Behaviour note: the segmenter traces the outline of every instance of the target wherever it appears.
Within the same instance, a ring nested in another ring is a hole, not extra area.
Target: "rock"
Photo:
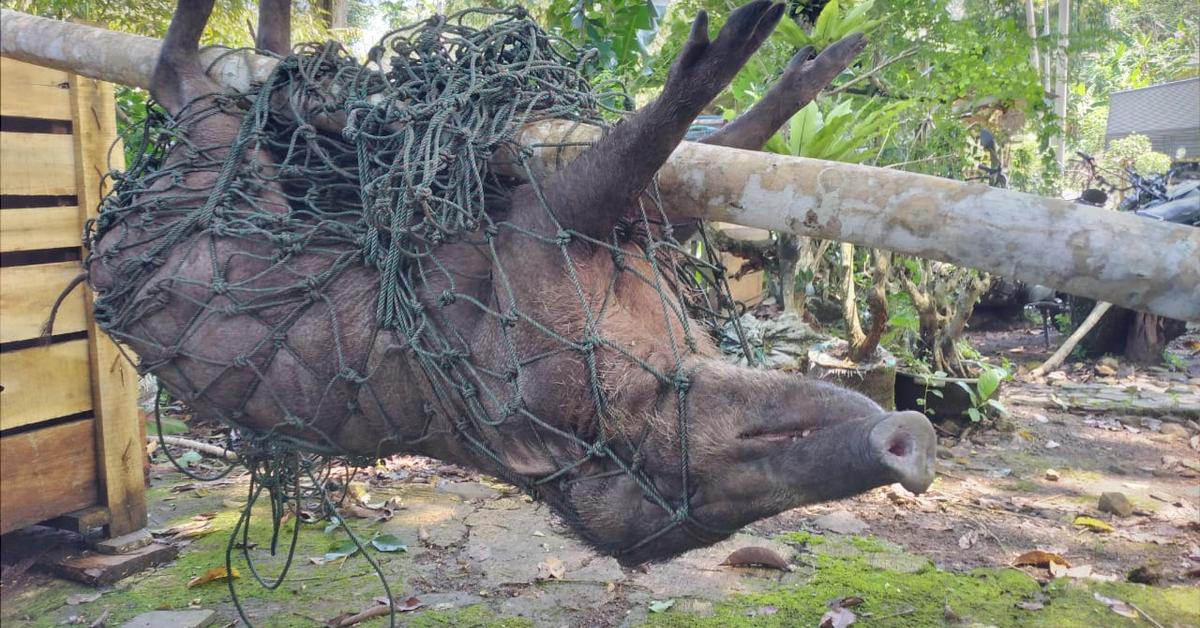
[[[1105,492],[1100,497],[1098,504],[1099,510],[1117,515],[1117,516],[1126,517],[1132,515],[1134,508],[1132,504],[1124,494],[1119,492]]]
[[[1116,463],[1112,463],[1106,467],[1106,471],[1115,475],[1125,476],[1129,474],[1129,470],[1125,467],[1121,465]]]
[[[1044,474],[1045,479],[1051,481],[1057,481],[1061,478],[1059,472],[1054,469],[1047,469]]]
[[[155,611],[144,613],[123,624],[123,628],[203,628],[212,624],[216,618],[215,612],[211,610],[183,610],[179,611]]]
[[[843,534],[860,534],[869,530],[869,525],[848,511],[844,510],[839,510],[820,517],[813,521],[813,525],[828,531]]]
[[[1190,437],[1190,431],[1185,427],[1177,423],[1163,423],[1160,427],[1159,431],[1164,435],[1175,437],[1186,438]]]
[[[941,460],[950,460],[955,457],[954,453],[949,449],[942,446],[938,446],[936,452],[936,457]]]

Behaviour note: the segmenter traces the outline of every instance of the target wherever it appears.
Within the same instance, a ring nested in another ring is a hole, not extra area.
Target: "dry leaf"
[[[1096,532],[1110,533],[1115,530],[1110,524],[1095,518],[1081,515],[1074,518],[1073,525],[1082,526]]]
[[[1057,554],[1040,550],[1032,550],[1021,555],[1013,562],[1014,566],[1023,566],[1048,567],[1052,562],[1066,567],[1070,567],[1070,563],[1064,558]]]
[[[1050,575],[1055,578],[1061,578],[1067,576],[1069,569],[1068,567],[1052,562],[1048,564]]]
[[[769,548],[757,546],[751,546],[738,549],[727,556],[720,566],[746,567],[763,567],[786,571],[791,571],[789,563],[777,553]]]
[[[960,536],[957,542],[960,549],[969,549],[977,543],[980,537],[980,534],[978,530],[972,529]]]
[[[565,576],[565,565],[560,559],[553,557],[549,557],[544,561],[537,565],[538,572],[536,577],[538,580],[561,579]]]
[[[201,575],[190,580],[187,584],[187,588],[192,588],[216,581],[221,581],[231,578],[236,579],[240,577],[236,569],[233,569],[227,572],[225,566],[210,568]]]
[[[825,613],[820,619],[819,628],[846,628],[852,625],[856,622],[856,615],[848,608],[841,604],[846,601],[856,601],[856,605],[862,603],[862,599],[855,597],[848,597],[830,603],[830,610]]]
[[[1092,565],[1079,565],[1081,566],[1072,567],[1067,570],[1065,576],[1072,578],[1086,578],[1091,576],[1092,572]]]
[[[340,510],[343,516],[348,515],[351,517],[363,519],[368,519],[376,517],[377,512],[355,503],[352,503]]]
[[[66,604],[73,606],[92,602],[100,598],[102,594],[101,592],[95,592],[91,593],[84,593],[69,595],[66,599]]]
[[[1106,597],[1098,593],[1092,594],[1096,600],[1107,605],[1113,612],[1125,617],[1133,619],[1137,619],[1139,616],[1135,610],[1122,601]]]

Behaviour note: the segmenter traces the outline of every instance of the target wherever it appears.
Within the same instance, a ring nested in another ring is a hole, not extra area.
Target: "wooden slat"
[[[67,513],[95,505],[98,500],[94,430],[94,420],[89,418],[51,427],[0,437],[0,515],[0,534],[5,533]]]
[[[89,369],[88,340],[79,340],[32,347],[0,353],[0,431],[86,411],[92,409],[92,394]]]
[[[118,348],[94,323],[91,307],[87,307],[92,395],[97,421],[96,437],[98,445],[101,500],[110,510],[112,518],[108,528],[109,536],[120,536],[144,528],[147,523],[144,468],[146,433],[137,404],[138,378],[135,370]],[[95,215],[104,193],[104,175],[108,170],[109,149],[117,138],[113,92],[110,84],[73,75],[70,79],[75,151],[78,198],[82,221]],[[120,145],[113,148],[113,168],[122,168]]]
[[[62,262],[58,263],[8,267],[0,275],[0,341],[5,343],[39,337],[55,301],[63,290],[80,272],[82,268],[78,262]],[[77,287],[65,297],[56,317],[53,334],[63,334],[86,330],[87,322],[84,312],[84,297],[82,288]]]
[[[72,135],[0,132],[0,194],[11,195],[75,195],[76,187],[74,141]]]
[[[63,120],[71,120],[71,112],[67,73],[5,58],[0,58],[0,115]]]
[[[66,206],[64,207],[16,208],[0,210],[0,252],[4,253],[79,246],[82,238],[82,225],[78,206]]]

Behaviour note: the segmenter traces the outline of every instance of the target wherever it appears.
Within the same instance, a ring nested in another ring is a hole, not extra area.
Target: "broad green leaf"
[[[1001,379],[1001,372],[999,369],[987,368],[979,374],[978,388],[979,398],[982,400],[990,399],[999,386]]]
[[[822,10],[817,19],[812,30],[812,38],[815,43],[822,46],[831,42],[831,38],[835,28],[840,19],[840,8],[837,0],[830,0]]]
[[[816,101],[808,104],[793,116],[789,122],[788,139],[788,152],[792,155],[802,155],[802,151],[822,124],[821,114]]]
[[[407,552],[407,546],[402,540],[395,536],[390,534],[385,534],[374,537],[370,543],[377,549],[382,552]]]
[[[654,600],[649,604],[648,609],[653,613],[661,613],[673,607],[676,601],[673,599],[661,600]]]
[[[351,539],[345,539],[333,545],[330,549],[324,556],[325,561],[331,561],[352,556],[359,551],[358,545]]]
[[[195,451],[188,450],[175,459],[177,463],[183,466],[190,466],[199,462],[202,460],[202,455]]]

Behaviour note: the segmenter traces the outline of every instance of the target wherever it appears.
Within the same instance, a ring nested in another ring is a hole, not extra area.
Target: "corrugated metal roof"
[[[1136,132],[1146,134],[1156,131],[1195,130],[1200,134],[1200,78],[1193,78],[1132,90],[1113,93],[1110,97],[1110,104],[1106,136],[1123,135]]]
[[[1193,78],[1132,90],[1113,93],[1110,97],[1110,105],[1105,139],[1106,143],[1132,133],[1139,133],[1149,137],[1154,150],[1175,157],[1181,150],[1187,157],[1194,158],[1200,156],[1200,78]]]

